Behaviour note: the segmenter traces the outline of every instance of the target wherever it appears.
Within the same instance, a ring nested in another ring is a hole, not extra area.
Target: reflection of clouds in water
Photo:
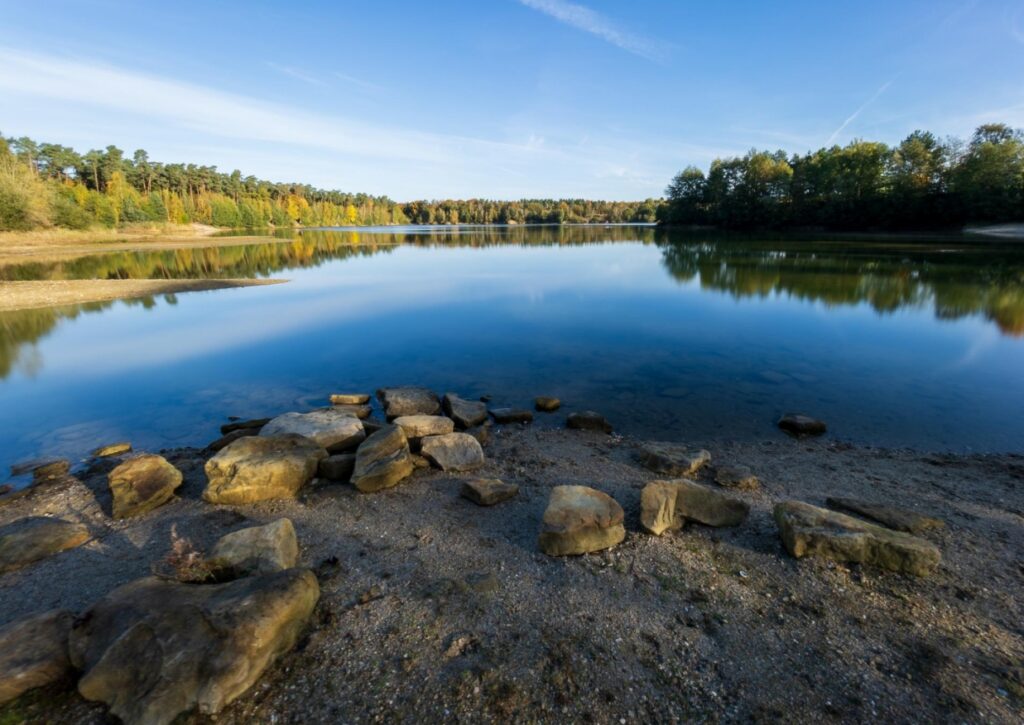
[[[989,324],[981,323],[972,325],[975,329],[975,333],[962,356],[935,370],[935,376],[968,368],[982,359],[985,354],[999,345],[1001,336],[999,332]]]

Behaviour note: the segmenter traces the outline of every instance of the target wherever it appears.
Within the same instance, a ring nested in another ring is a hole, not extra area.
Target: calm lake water
[[[0,465],[36,455],[66,455],[78,461],[95,445],[128,438],[140,449],[206,444],[228,416],[259,417],[324,405],[329,392],[371,391],[383,385],[420,384],[469,396],[492,395],[494,405],[528,406],[538,393],[563,398],[563,413],[540,418],[542,426],[561,424],[567,410],[594,409],[605,413],[621,432],[673,440],[768,440],[781,437],[773,423],[782,412],[800,411],[824,418],[835,438],[869,444],[937,450],[1024,451],[1024,244],[959,240],[818,241],[813,239],[746,240],[671,234],[645,227],[460,228],[304,232],[280,243],[92,256],[69,262],[0,268],[0,279],[280,277],[288,284],[0,314]]]

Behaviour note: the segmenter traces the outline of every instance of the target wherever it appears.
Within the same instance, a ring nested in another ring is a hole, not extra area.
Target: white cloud
[[[664,42],[634,34],[616,27],[612,20],[585,6],[563,0],[518,0],[522,5],[537,10],[570,26],[596,36],[617,47],[650,60],[663,60],[669,47]]]
[[[845,120],[829,137],[825,145],[830,147],[841,133],[852,123],[888,89],[896,79],[894,78],[885,83],[864,103]]]
[[[269,61],[265,64],[272,69],[278,72],[311,85],[320,86],[327,86],[322,80],[304,72],[289,66],[282,65]]]

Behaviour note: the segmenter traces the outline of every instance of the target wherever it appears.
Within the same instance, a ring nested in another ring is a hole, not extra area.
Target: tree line
[[[418,201],[402,204],[383,196],[320,189],[304,184],[269,182],[236,170],[225,174],[213,166],[154,162],[145,150],[136,150],[130,157],[114,145],[81,154],[68,146],[0,136],[0,230],[27,230],[51,227],[78,229],[97,227],[111,228],[134,223],[196,223],[235,228],[350,226],[404,224],[449,224],[627,222],[655,221],[658,201],[624,202],[543,199],[514,201],[472,200]]]
[[[893,148],[883,143],[857,140],[843,147],[837,145],[801,155],[753,150],[744,156],[713,160],[707,174],[692,165],[674,177],[666,191],[667,201],[657,212],[660,223],[683,225],[709,225],[737,229],[803,227],[852,230],[958,228],[970,223],[994,223],[1024,220],[1024,133],[1001,123],[980,125],[968,143],[954,138],[940,139],[930,132],[915,131]]]

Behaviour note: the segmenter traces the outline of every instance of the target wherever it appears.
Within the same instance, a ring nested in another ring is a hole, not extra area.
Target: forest
[[[352,226],[408,224],[575,223],[654,222],[659,201],[621,202],[540,199],[515,201],[471,200],[418,201],[402,204],[383,196],[323,190],[304,184],[270,182],[235,171],[224,173],[211,166],[151,161],[147,152],[139,149],[129,157],[115,145],[81,154],[68,146],[0,136],[0,232],[53,228],[86,229],[96,227],[112,228],[135,223],[203,224],[233,228]]]
[[[658,211],[658,221],[671,225],[705,225],[732,229],[815,228],[838,230],[867,230],[958,229],[970,224],[1024,221],[1024,132],[1002,124],[981,125],[967,143],[955,138],[940,139],[930,132],[915,131],[893,148],[883,143],[858,140],[842,147],[834,146],[801,155],[754,150],[741,157],[715,159],[707,173],[690,165],[676,176],[666,190],[667,201]]]

